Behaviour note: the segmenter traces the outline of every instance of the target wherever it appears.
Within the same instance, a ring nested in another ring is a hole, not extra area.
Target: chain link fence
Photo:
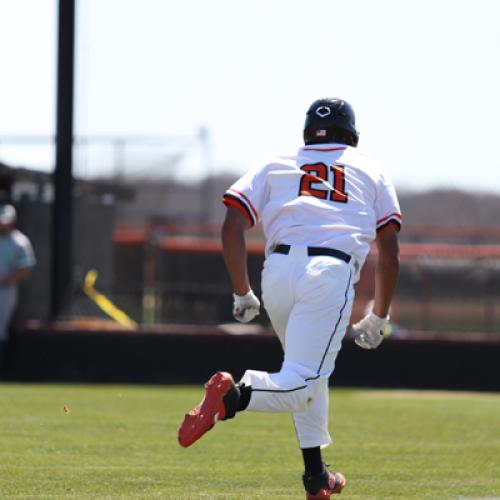
[[[168,323],[215,324],[231,322],[231,289],[221,253],[219,232],[224,213],[220,198],[237,174],[213,174],[208,164],[209,140],[205,130],[189,138],[166,140],[156,137],[126,137],[78,138],[75,145],[76,175],[73,195],[75,204],[73,235],[73,281],[66,297],[61,319],[66,321],[117,325],[116,310],[138,325],[152,326]],[[500,333],[500,232],[496,226],[418,225],[417,200],[413,194],[408,200],[403,196],[400,202],[414,208],[411,212],[412,224],[403,226],[401,277],[391,313],[396,330],[401,335],[410,330]],[[45,171],[13,167],[0,163],[0,199],[14,203],[19,213],[19,228],[32,239],[38,263],[29,282],[23,285],[17,315],[19,321],[33,320],[44,321],[48,318],[51,256],[51,204],[53,192],[51,175]],[[367,308],[373,295],[373,275],[375,256],[370,255],[358,285],[353,320],[361,316]],[[249,268],[255,292],[260,293],[260,271],[263,259],[263,236],[258,227],[249,234]],[[180,174],[192,163],[204,175],[187,179]],[[16,140],[1,138],[0,156],[5,161],[6,148],[16,146]],[[101,168],[106,165],[109,175],[94,177],[90,165]],[[257,321],[267,326],[269,321],[264,311]],[[33,141],[38,155],[44,141]],[[91,270],[96,272],[91,288],[88,277]],[[27,147],[21,140],[17,146]]]

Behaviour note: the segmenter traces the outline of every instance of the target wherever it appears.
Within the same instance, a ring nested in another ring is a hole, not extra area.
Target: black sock
[[[301,449],[303,456],[304,463],[305,469],[305,474],[315,476],[322,473],[324,469],[320,446],[312,448],[305,448]]]
[[[238,385],[240,392],[240,397],[237,408],[236,409],[237,412],[242,411],[246,409],[250,401],[252,388],[250,387],[252,386],[247,386],[243,383],[238,384]]]

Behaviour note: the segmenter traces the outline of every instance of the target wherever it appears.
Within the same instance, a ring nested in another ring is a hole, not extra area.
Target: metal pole
[[[51,303],[50,316],[52,320],[57,319],[61,314],[65,298],[69,298],[72,285],[72,238],[73,216],[72,189],[73,185],[72,164],[73,122],[74,70],[75,22],[75,0],[59,0],[58,41],[57,94],[56,139],[56,161],[53,179],[54,191],[54,198],[52,210],[52,261]]]

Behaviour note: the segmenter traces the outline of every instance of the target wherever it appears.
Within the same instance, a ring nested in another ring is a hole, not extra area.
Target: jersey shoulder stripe
[[[394,226],[397,231],[399,232],[401,229],[401,224],[397,221],[393,219],[391,219],[389,220],[380,226],[378,226],[376,230],[377,234],[382,232],[385,229],[390,226]]]
[[[239,209],[251,224],[253,227],[257,222],[252,212],[246,204],[242,200],[242,199],[229,193],[224,193],[222,201],[226,206],[234,206]]]
[[[390,224],[394,223],[397,227],[398,231],[400,230],[402,222],[402,218],[401,214],[397,213],[393,213],[381,219],[379,219],[376,223],[376,230],[379,231],[383,229],[389,225]]]
[[[392,218],[400,222],[402,221],[402,215],[399,213],[394,212],[394,213],[389,214],[389,215],[378,220],[377,221],[376,223],[377,225],[385,223],[387,221]]]
[[[258,222],[259,218],[258,212],[257,211],[250,200],[249,199],[245,194],[232,188],[229,188],[226,192],[226,194],[230,195],[239,199],[247,206],[256,222]]]

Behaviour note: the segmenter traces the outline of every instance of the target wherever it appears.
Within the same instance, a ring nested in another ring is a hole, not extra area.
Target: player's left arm
[[[247,263],[247,256],[245,238],[244,232],[251,228],[251,222],[244,216],[240,209],[234,206],[228,206],[221,233],[222,239],[224,260],[232,283],[234,293],[240,296],[247,294],[251,289],[248,276]]]
[[[225,220],[222,227],[222,232],[223,254],[225,262],[233,287],[233,315],[236,320],[246,323],[250,321],[259,314],[260,308],[260,302],[253,292],[250,285],[247,266],[247,257],[245,237],[244,232],[252,226],[252,224],[239,208],[229,205],[227,209]]]

